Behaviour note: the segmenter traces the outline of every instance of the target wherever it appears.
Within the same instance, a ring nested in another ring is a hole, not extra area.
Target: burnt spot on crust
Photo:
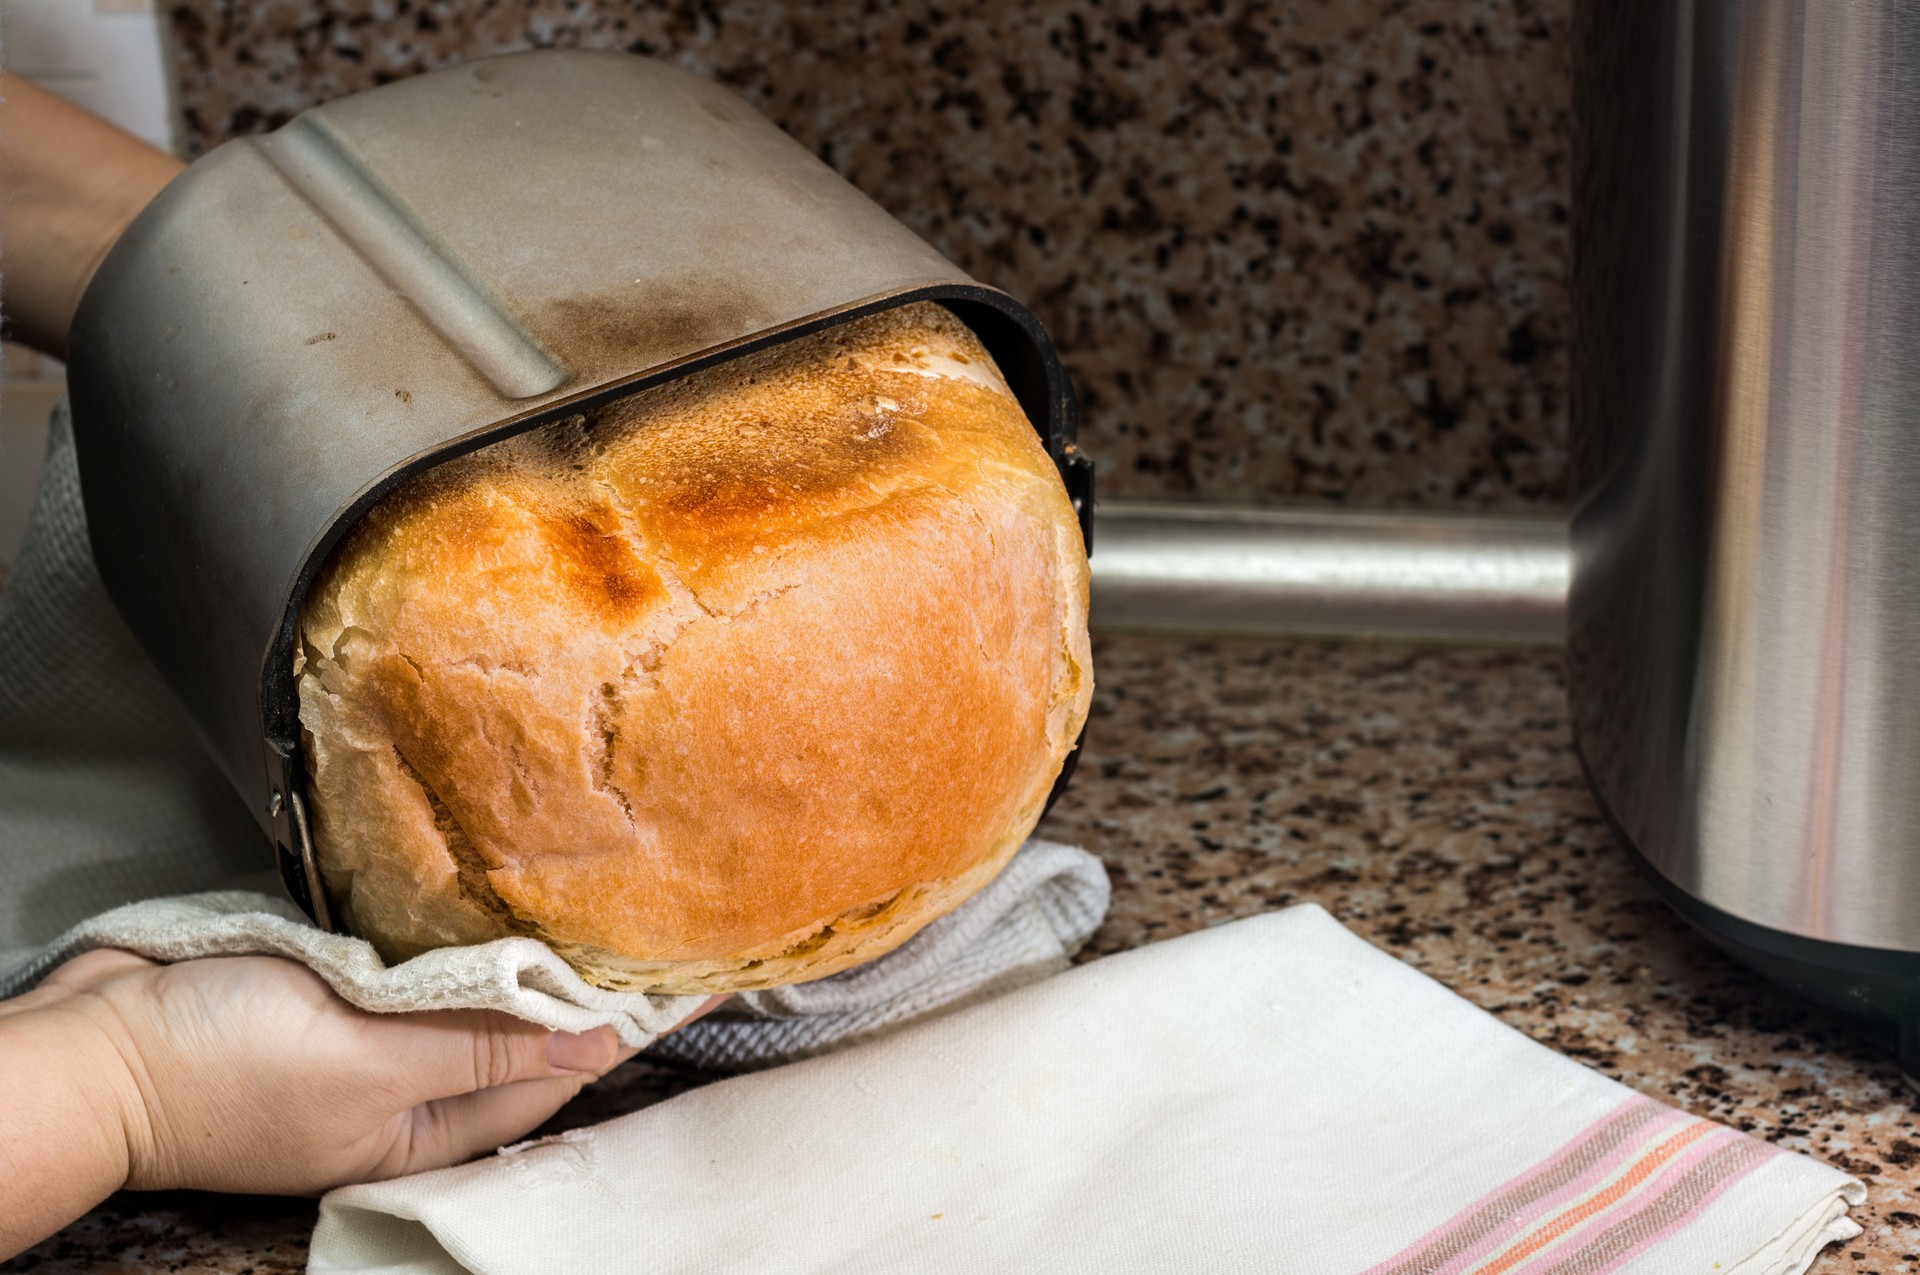
[[[874,479],[911,471],[915,456],[931,448],[933,439],[920,423],[924,405],[875,394],[845,396],[845,387],[830,387],[816,383],[801,382],[753,394],[744,411],[716,423],[717,412],[686,423],[669,422],[651,431],[643,444],[652,452],[649,480],[644,490],[645,506],[657,516],[694,515],[711,524],[752,521],[802,502],[830,502],[843,491],[859,504],[870,498]]]
[[[987,360],[974,335],[946,310],[927,302],[870,316],[655,387],[590,414],[597,469],[643,528],[648,541],[727,552],[726,545],[745,551],[838,516],[882,503],[895,493],[926,489],[932,475],[949,471],[944,454],[990,451],[1042,474],[1052,471],[1016,401],[1003,389],[935,371],[942,358],[961,367]]]
[[[667,590],[657,571],[639,558],[612,511],[603,508],[541,516],[537,529],[549,549],[551,569],[587,614],[610,623],[624,623],[667,598]]]

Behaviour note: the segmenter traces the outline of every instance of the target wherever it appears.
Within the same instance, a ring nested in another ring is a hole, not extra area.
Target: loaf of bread
[[[1088,567],[1075,516],[1054,466],[979,340],[946,310],[924,302],[855,321],[495,444],[412,479],[376,505],[333,552],[303,611],[296,668],[317,855],[334,914],[392,962],[437,947],[521,934],[546,941],[589,981],[609,989],[720,993],[821,977],[888,952],[991,880],[1032,829],[1087,713],[1092,682],[1087,633]]]

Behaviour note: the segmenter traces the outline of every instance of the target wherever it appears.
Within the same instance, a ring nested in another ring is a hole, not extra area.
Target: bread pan
[[[321,925],[329,925],[308,836],[292,652],[302,599],[331,546],[379,496],[412,474],[483,445],[689,372],[874,311],[923,299],[942,301],[980,334],[1045,443],[1091,536],[1092,466],[1076,451],[1074,394],[1044,329],[1022,304],[966,275],[790,138],[718,85],[658,61],[616,53],[538,50],[490,58],[363,92],[306,112],[273,134],[228,142],[188,167],[134,222],[87,288],[70,337],[69,377],[81,479],[93,549],[108,591],[274,844],[289,892]]]

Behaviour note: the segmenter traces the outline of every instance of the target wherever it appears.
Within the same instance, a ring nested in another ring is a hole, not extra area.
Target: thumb
[[[557,1032],[494,1010],[429,1012],[372,1019],[369,1027],[375,1038],[370,1044],[392,1063],[385,1069],[395,1101],[405,1107],[523,1081],[597,1076],[617,1064],[618,1040],[611,1028],[601,1027],[582,1033]]]

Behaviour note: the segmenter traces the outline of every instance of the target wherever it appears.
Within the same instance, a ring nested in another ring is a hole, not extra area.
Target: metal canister
[[[1578,747],[1605,811],[1671,904],[1718,942],[1780,981],[1838,1007],[1899,1020],[1908,1073],[1920,1068],[1920,397],[1920,9],[1878,0],[1581,0],[1576,26],[1574,569],[1569,616],[1570,688]]]

